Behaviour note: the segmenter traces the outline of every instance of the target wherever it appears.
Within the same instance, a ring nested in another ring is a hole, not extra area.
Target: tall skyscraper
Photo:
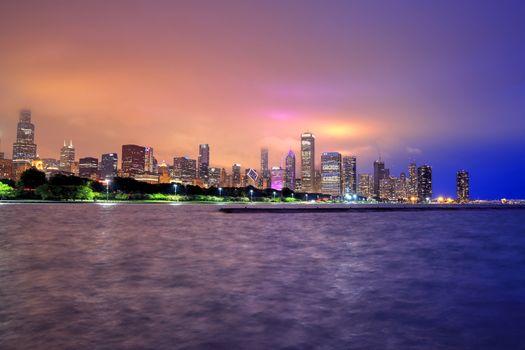
[[[373,182],[374,180],[373,192],[376,199],[380,199],[380,188],[381,180],[385,179],[389,177],[389,169],[386,169],[385,166],[384,162],[380,159],[381,160],[376,160],[374,163],[374,167]]]
[[[261,149],[260,170],[260,175],[259,180],[261,189],[267,186],[268,186],[270,178],[269,162],[268,157],[268,148],[265,147]]]
[[[148,174],[156,174],[157,172],[157,167],[158,165],[154,156],[154,149],[151,147],[144,147],[144,172]]]
[[[280,192],[283,188],[285,176],[285,171],[279,166],[273,166],[271,170],[271,188]]]
[[[417,183],[418,191],[418,198],[420,202],[429,202],[432,198],[432,167],[428,165],[424,165],[417,168],[418,176],[418,185]]]
[[[370,198],[373,196],[373,180],[371,175],[369,174],[359,174],[359,187],[358,194],[363,197]]]
[[[121,167],[122,173],[124,177],[132,177],[138,175],[144,174],[146,167],[145,168],[146,151],[146,147],[132,144],[122,145],[122,162]]]
[[[328,195],[335,196],[342,196],[342,161],[341,154],[337,152],[325,152],[321,154],[321,192]]]
[[[307,192],[315,192],[315,137],[311,132],[306,132],[301,135],[301,169],[302,187],[302,191]]]
[[[37,156],[37,147],[34,141],[35,136],[34,125],[31,121],[31,111],[25,109],[20,111],[19,121],[17,125],[17,133],[16,140],[13,144],[13,155],[12,160],[13,168],[13,172],[16,178],[19,178],[22,172],[30,167],[32,162]]]
[[[98,177],[98,159],[93,157],[85,157],[79,159],[79,176],[83,178],[97,179]]]
[[[294,190],[295,190],[296,165],[296,158],[294,152],[290,149],[285,159],[285,166],[284,183],[284,187]]]
[[[352,195],[357,194],[357,183],[356,160],[356,156],[344,156],[342,162],[343,183],[344,195]]]
[[[59,167],[60,171],[64,172],[73,173],[74,168],[73,170],[75,159],[75,149],[71,140],[70,141],[67,145],[65,140],[60,152],[60,160]]]
[[[221,168],[213,167],[209,167],[208,170],[208,185],[211,187],[220,187],[221,179]]]
[[[418,194],[417,183],[418,183],[417,176],[417,167],[415,163],[410,163],[409,166],[409,173],[407,185],[407,194],[408,198],[412,200],[412,198],[418,198]]]
[[[174,176],[176,181],[181,182],[185,184],[192,184],[194,179],[196,179],[197,173],[197,163],[195,159],[191,159],[188,157],[185,156],[181,157],[175,157],[173,161],[174,172]]]
[[[208,144],[200,144],[199,146],[198,165],[198,172],[197,177],[202,180],[205,184],[208,184],[209,171],[210,157],[210,149]]]
[[[240,187],[241,185],[241,165],[239,164],[234,164],[232,167],[232,181],[231,186],[234,187]]]
[[[456,177],[456,187],[457,199],[460,203],[464,203],[468,202],[470,198],[469,193],[469,175],[468,171],[465,170],[461,170],[457,172]]]
[[[118,158],[117,153],[109,153],[105,154],[102,154],[101,158],[100,167],[100,178],[104,180],[113,178],[117,176]]]

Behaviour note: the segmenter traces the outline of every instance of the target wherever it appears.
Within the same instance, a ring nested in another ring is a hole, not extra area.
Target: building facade
[[[136,175],[140,175],[145,173],[146,147],[138,145],[129,144],[122,146],[122,157],[121,166],[122,176],[127,177],[133,177]]]
[[[432,167],[428,165],[424,165],[417,168],[418,176],[418,185],[417,183],[418,191],[418,198],[419,202],[430,202],[432,198]]]
[[[357,183],[356,160],[356,156],[345,156],[342,158],[343,190],[344,188],[343,195],[352,195],[357,194]]]
[[[261,149],[260,169],[259,186],[259,187],[264,188],[268,186],[270,179],[271,173],[270,175],[269,162],[269,153],[268,148],[265,147]]]
[[[336,152],[325,152],[321,154],[321,193],[333,196],[338,197],[342,195],[342,158],[340,153]]]
[[[196,179],[197,173],[197,163],[195,159],[191,159],[188,157],[184,156],[182,157],[175,157],[173,161],[174,175],[175,181],[180,182],[184,184],[193,184],[193,180]]]
[[[279,166],[273,166],[271,170],[271,188],[275,190],[280,191],[283,189],[284,185],[285,175],[285,171]]]
[[[294,152],[290,149],[285,159],[285,166],[284,183],[284,187],[289,189],[293,191],[295,191],[295,187],[296,167],[296,158]]]
[[[37,146],[34,141],[35,139],[35,127],[31,120],[31,111],[25,109],[20,111],[19,120],[17,127],[17,131],[16,140],[13,144],[13,154],[12,158],[13,172],[14,177],[18,179],[23,171],[24,171],[31,167],[31,163],[37,156]]]
[[[79,159],[79,176],[83,178],[96,179],[98,179],[98,159],[93,157],[85,157]]]
[[[369,198],[373,197],[373,179],[371,175],[369,174],[359,174],[359,182],[358,195],[362,197]]]
[[[210,149],[208,144],[200,144],[199,147],[198,163],[197,176],[200,179],[207,185],[208,185],[209,168],[210,160]]]
[[[105,154],[102,154],[101,158],[100,167],[100,178],[104,180],[108,179],[112,179],[117,176],[118,172],[118,157],[117,153],[109,153]]]
[[[65,140],[62,149],[61,147],[60,153],[60,157],[59,170],[63,172],[69,173],[73,173],[74,171],[75,153],[75,149],[71,140],[70,141],[67,145]]]
[[[468,171],[464,170],[461,170],[457,172],[456,177],[456,189],[457,201],[461,203],[466,203],[470,200],[469,187],[469,175]]]
[[[315,192],[315,137],[312,133],[306,132],[301,135],[301,168],[302,190],[304,192]]]

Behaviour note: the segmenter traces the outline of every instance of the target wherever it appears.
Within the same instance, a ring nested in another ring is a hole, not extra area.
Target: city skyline
[[[270,1],[248,4],[230,1],[181,4],[167,1],[146,2],[131,1],[124,7],[98,0],[87,3],[55,2],[61,6],[42,6],[34,0],[0,4],[1,55],[0,118],[1,153],[10,154],[19,108],[32,108],[38,127],[36,138],[40,158],[55,157],[64,140],[73,140],[79,157],[97,156],[110,152],[121,153],[121,144],[151,145],[159,162],[187,155],[197,160],[197,144],[209,144],[213,155],[210,165],[228,168],[239,162],[243,167],[259,169],[257,155],[262,147],[269,147],[269,167],[276,166],[291,148],[297,156],[300,172],[300,134],[308,130],[316,134],[317,165],[322,151],[357,156],[358,173],[372,173],[374,161],[381,157],[394,174],[404,173],[409,162],[432,164],[434,192],[455,197],[456,171],[466,169],[470,172],[471,198],[525,197],[525,190],[519,178],[525,167],[519,160],[524,152],[524,77],[525,46],[523,41],[525,6],[520,1],[495,4],[472,2],[421,3],[416,1],[380,4],[329,1],[300,4]],[[487,158],[494,164],[487,168]]]

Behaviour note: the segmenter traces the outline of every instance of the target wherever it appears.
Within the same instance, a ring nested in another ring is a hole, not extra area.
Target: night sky
[[[269,146],[271,165],[278,165],[291,146],[298,156],[300,133],[309,130],[317,136],[318,160],[322,151],[337,151],[358,156],[358,172],[372,172],[372,162],[381,155],[394,176],[405,170],[409,160],[433,165],[434,194],[455,196],[455,171],[466,168],[471,174],[471,198],[525,198],[525,6],[524,1],[280,1],[0,1],[0,133],[3,151],[10,157],[20,108],[32,108],[39,156],[57,158],[64,139],[72,139],[80,157],[120,151],[123,143],[135,143],[154,147],[157,160],[172,163],[173,156],[188,155],[196,158],[199,143],[210,143],[212,165],[230,168],[233,163],[259,168],[259,148]]]

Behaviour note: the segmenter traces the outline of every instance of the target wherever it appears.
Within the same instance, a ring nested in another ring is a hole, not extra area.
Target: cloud
[[[413,147],[407,146],[406,149],[407,153],[412,154],[420,154],[422,153],[421,149]]]

